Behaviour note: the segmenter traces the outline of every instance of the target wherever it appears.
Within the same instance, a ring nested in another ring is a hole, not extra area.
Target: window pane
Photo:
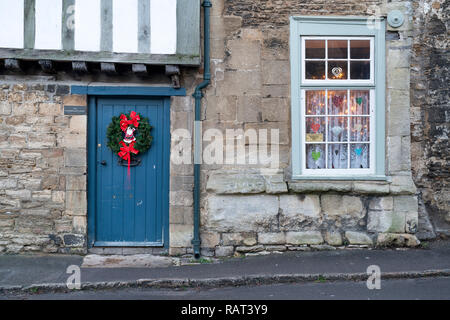
[[[325,121],[325,117],[309,117],[307,118],[306,119],[306,136],[305,141],[308,142],[321,142],[325,141],[325,130],[326,126]]]
[[[347,80],[348,76],[348,65],[347,61],[328,61],[328,79],[333,80]]]
[[[306,168],[309,169],[325,169],[325,145],[321,144],[309,144],[307,145],[306,146]]]
[[[324,59],[325,57],[325,40],[305,40],[305,53],[306,59]]]
[[[347,115],[348,113],[347,95],[347,91],[343,91],[328,91],[328,114],[331,115]]]
[[[316,90],[309,90],[311,91],[306,91],[306,115],[320,115],[325,114],[325,91],[321,90],[322,91]]]
[[[348,141],[348,121],[347,117],[328,117],[328,141],[339,142],[344,142]]]
[[[365,80],[370,79],[370,62],[368,61],[352,61],[350,62],[351,68],[350,73],[351,79],[361,79]]]
[[[351,144],[350,161],[350,168],[370,168],[370,145],[368,144]]]
[[[347,169],[348,167],[348,145],[346,144],[331,144],[329,145],[328,146],[328,169]]]
[[[366,142],[370,141],[370,117],[351,117],[351,134],[350,132],[351,137],[351,141],[359,141]]]
[[[351,40],[350,43],[350,49],[351,59],[370,59],[370,40]]]
[[[306,61],[306,69],[305,71],[306,75],[306,79],[325,79],[325,62],[323,61]]]
[[[351,114],[356,115],[369,115],[370,113],[370,92],[367,90],[352,90],[350,94],[350,110]]]
[[[348,41],[346,40],[329,40],[328,43],[328,58],[331,59],[347,59],[348,55]]]

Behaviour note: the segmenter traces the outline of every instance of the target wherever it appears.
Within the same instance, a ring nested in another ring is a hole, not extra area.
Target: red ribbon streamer
[[[119,157],[120,157],[125,160],[128,161],[128,176],[130,176],[130,167],[131,153],[138,155],[139,151],[133,148],[135,143],[133,142],[129,145],[128,145],[122,141],[121,140],[120,144],[122,147],[120,148],[120,152],[118,153]]]
[[[136,128],[138,128],[140,119],[140,116],[134,111],[133,110],[130,114],[130,121],[123,113],[120,117],[121,121],[120,122],[120,126],[123,132],[125,132],[130,125],[132,125]]]

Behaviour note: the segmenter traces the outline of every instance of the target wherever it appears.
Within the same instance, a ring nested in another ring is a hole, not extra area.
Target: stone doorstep
[[[84,257],[83,262],[81,266],[83,268],[160,268],[165,267],[176,266],[180,265],[180,259],[178,258],[169,257],[154,255],[147,254],[129,255],[101,255],[91,254]]]

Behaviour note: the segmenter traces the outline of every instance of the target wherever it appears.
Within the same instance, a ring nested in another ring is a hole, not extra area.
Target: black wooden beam
[[[175,65],[166,65],[165,68],[165,74],[171,78],[172,86],[173,88],[178,89],[181,87],[180,80],[180,71],[179,66]]]
[[[101,65],[101,72],[111,75],[116,75],[117,73],[117,71],[115,63],[105,63],[103,62],[99,65]]]
[[[79,74],[85,74],[89,73],[89,70],[87,62],[75,61],[73,62],[72,63],[72,67],[73,71]]]
[[[146,65],[144,64],[132,64],[132,69],[133,73],[134,73],[139,76],[144,76],[148,74],[148,70]]]
[[[38,62],[40,66],[43,71],[43,72],[51,74],[56,73],[53,62],[50,60],[39,60]]]
[[[5,59],[4,62],[4,66],[6,70],[16,72],[23,72],[23,69],[20,60],[14,59]]]

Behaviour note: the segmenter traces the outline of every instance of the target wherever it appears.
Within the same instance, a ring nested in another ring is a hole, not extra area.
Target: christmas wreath
[[[132,155],[142,154],[148,151],[151,145],[153,138],[151,135],[151,131],[152,127],[149,122],[148,118],[141,118],[141,115],[132,110],[128,115],[122,114],[118,117],[116,116],[112,118],[112,120],[107,129],[107,146],[122,159],[128,162],[128,171],[130,168],[130,163]]]

